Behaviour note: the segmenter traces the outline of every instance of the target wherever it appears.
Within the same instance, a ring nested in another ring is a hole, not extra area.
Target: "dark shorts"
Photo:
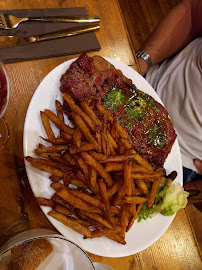
[[[197,174],[196,172],[190,169],[183,167],[183,185],[191,181],[202,179],[202,175]]]

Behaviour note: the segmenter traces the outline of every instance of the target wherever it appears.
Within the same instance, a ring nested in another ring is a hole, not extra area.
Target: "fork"
[[[30,21],[43,21],[62,22],[75,22],[82,23],[87,22],[91,23],[96,22],[100,22],[100,20],[98,16],[85,16],[81,15],[73,16],[57,16],[35,17],[26,17],[20,18],[12,15],[1,13],[0,14],[0,29],[13,29],[17,27],[21,22]]]

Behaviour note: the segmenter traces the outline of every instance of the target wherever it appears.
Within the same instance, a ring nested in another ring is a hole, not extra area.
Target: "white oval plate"
[[[53,218],[47,215],[50,209],[51,208],[42,206],[42,210],[53,225],[58,231],[68,239],[78,245],[83,249],[94,254],[107,257],[122,257],[131,255],[139,252],[145,249],[151,245],[161,237],[167,229],[173,220],[174,216],[168,217],[158,214],[153,219],[143,220],[139,223],[136,221],[128,233],[126,233],[126,245],[122,245],[115,242],[104,237],[92,239],[83,239],[83,236],[75,232]],[[55,110],[55,99],[62,100],[62,95],[59,89],[61,75],[68,69],[70,65],[76,59],[72,59],[59,65],[48,74],[39,85],[30,103],[25,120],[23,144],[24,150],[24,156],[34,156],[33,148],[34,150],[42,140],[38,136],[46,137],[40,118],[40,111],[47,109]],[[50,181],[47,173],[40,171],[25,161],[26,170],[31,187],[35,196],[50,198],[54,191],[50,186]],[[131,79],[137,88],[152,96],[157,101],[162,104],[161,100],[153,89],[145,79],[138,73],[126,65],[113,59],[105,58],[118,69],[122,70],[123,74],[127,77]],[[182,184],[182,166],[179,148],[177,140],[176,140],[168,157],[165,163],[165,168],[168,174],[173,170],[177,171],[178,175],[175,182]],[[65,120],[68,124],[68,119]]]

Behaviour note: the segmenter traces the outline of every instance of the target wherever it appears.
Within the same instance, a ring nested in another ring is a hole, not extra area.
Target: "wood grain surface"
[[[136,52],[141,49],[142,44],[148,37],[153,30],[163,17],[177,4],[182,0],[157,0],[153,1],[147,0],[137,0],[133,1],[129,0],[118,0],[125,20],[126,26],[128,30],[131,40],[133,46]]]
[[[0,245],[13,235],[20,231],[31,228],[46,228],[55,230],[40,209],[33,195],[24,171],[23,140],[23,127],[27,109],[33,94],[41,81],[53,68],[67,60],[78,56],[76,55],[8,64],[6,64],[5,68],[8,74],[10,85],[10,98],[8,107],[5,116],[9,126],[10,132],[10,138],[4,150],[0,152]],[[185,210],[181,210],[176,216],[172,224],[167,231],[155,244],[138,254],[121,258],[106,258],[90,254],[92,261],[99,261],[111,265],[115,270],[152,269],[191,269],[195,270],[202,269],[201,259],[197,241],[194,234]],[[116,0],[101,0],[99,1],[91,0],[22,0],[18,1],[14,0],[0,0],[0,9],[14,9],[53,8],[86,7],[88,15],[98,15],[101,19],[101,29],[95,33],[101,45],[101,51],[89,53],[91,55],[98,54],[105,57],[114,58],[138,70],[134,53],[119,6]]]

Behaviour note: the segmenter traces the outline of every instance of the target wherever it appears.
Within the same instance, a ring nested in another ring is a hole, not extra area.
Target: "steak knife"
[[[44,41],[51,40],[59,38],[67,37],[84,33],[89,32],[96,30],[100,28],[100,25],[98,24],[89,24],[87,25],[82,26],[66,29],[68,30],[61,30],[54,32],[26,37],[12,36],[0,36],[0,48],[5,48],[22,45],[39,42]]]

